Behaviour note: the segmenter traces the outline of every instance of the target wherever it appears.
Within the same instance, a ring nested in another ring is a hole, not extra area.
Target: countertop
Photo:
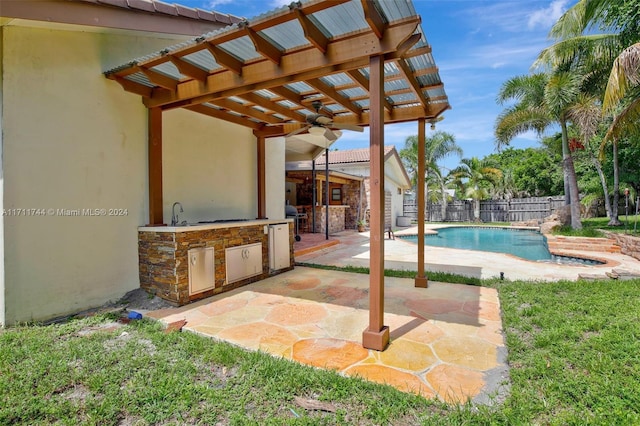
[[[288,223],[293,222],[293,218],[285,218],[283,219],[265,219],[247,220],[212,223],[197,223],[185,225],[173,226],[142,226],[138,227],[138,231],[145,232],[165,232],[169,233],[201,231],[215,229],[221,229],[235,227],[262,225],[266,225],[282,223]]]

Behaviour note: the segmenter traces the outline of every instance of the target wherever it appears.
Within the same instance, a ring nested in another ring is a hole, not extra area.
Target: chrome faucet
[[[175,210],[176,206],[180,207],[179,211],[180,213],[184,212],[182,204],[179,202],[175,202],[172,207],[172,213],[171,226],[175,226],[178,225],[178,221],[179,221],[178,215]]]

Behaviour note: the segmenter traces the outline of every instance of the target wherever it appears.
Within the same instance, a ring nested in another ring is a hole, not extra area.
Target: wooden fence
[[[542,219],[550,215],[555,209],[564,205],[564,196],[557,196],[553,197],[537,197],[507,200],[485,200],[480,202],[480,219],[484,222],[518,222],[536,219]],[[443,221],[454,222],[474,221],[474,202],[466,200],[447,202],[446,215],[443,219],[441,203],[430,203],[426,204],[425,219],[431,222],[439,222]],[[417,208],[415,200],[404,200],[403,215],[417,220]]]

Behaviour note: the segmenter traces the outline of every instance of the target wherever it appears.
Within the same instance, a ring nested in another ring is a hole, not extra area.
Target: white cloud
[[[208,0],[206,4],[206,9],[214,10],[220,6],[223,5],[230,4],[234,2],[234,0]]]
[[[529,16],[528,27],[530,30],[539,26],[543,28],[549,28],[553,26],[566,10],[568,0],[553,0],[547,8],[537,10]]]
[[[270,3],[270,7],[273,8],[277,8],[291,4],[293,0],[272,0]]]

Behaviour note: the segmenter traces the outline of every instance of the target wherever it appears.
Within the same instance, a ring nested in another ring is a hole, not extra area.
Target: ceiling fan
[[[322,101],[315,100],[311,103],[316,112],[317,113],[307,115],[305,120],[307,124],[304,126],[286,135],[288,137],[307,131],[313,135],[322,136],[331,142],[335,141],[339,137],[330,129],[343,130],[348,130],[362,132],[364,131],[363,127],[355,125],[349,124],[334,123],[332,118],[327,115],[321,114],[320,111],[323,107]]]

